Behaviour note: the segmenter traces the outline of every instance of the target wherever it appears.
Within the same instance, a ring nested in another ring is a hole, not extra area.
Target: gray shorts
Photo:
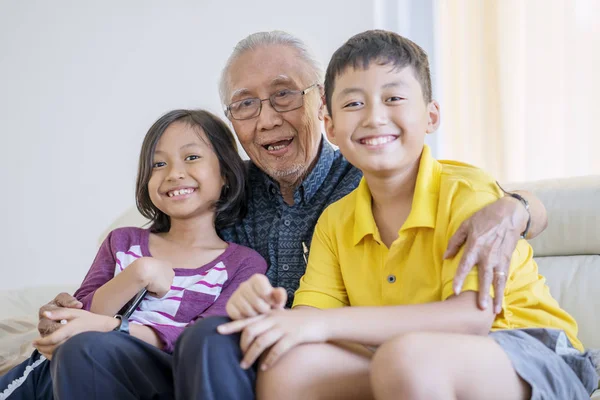
[[[532,390],[531,400],[568,400],[589,399],[591,394],[598,386],[598,376],[594,365],[588,353],[582,353],[573,347],[563,330],[536,328],[525,329],[501,330],[492,332],[488,335],[497,342],[507,354],[519,376],[531,386]]]

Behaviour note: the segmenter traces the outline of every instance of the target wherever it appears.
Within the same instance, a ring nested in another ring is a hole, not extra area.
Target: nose
[[[266,131],[271,130],[277,127],[282,125],[283,120],[281,114],[274,109],[270,103],[271,102],[267,99],[263,100],[262,107],[261,111],[258,117],[257,126],[258,131]]]
[[[171,163],[169,167],[167,178],[167,180],[172,181],[184,179],[186,175],[185,168],[182,164],[183,163]]]
[[[388,124],[389,120],[388,115],[388,109],[382,102],[378,101],[373,101],[367,106],[366,111],[365,117],[363,122],[363,126],[368,128],[372,128],[382,126]]]

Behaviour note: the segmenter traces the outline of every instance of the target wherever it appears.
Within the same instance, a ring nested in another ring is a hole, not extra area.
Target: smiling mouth
[[[384,135],[386,136],[382,136],[363,138],[359,140],[359,143],[364,145],[373,146],[383,145],[393,141],[397,139],[399,137],[395,135]]]
[[[194,188],[187,188],[183,189],[173,190],[166,193],[167,196],[171,198],[185,195],[193,193],[196,189]]]
[[[284,149],[290,145],[293,140],[293,138],[290,139],[277,141],[272,143],[267,144],[262,146],[264,148],[268,151],[273,152]]]

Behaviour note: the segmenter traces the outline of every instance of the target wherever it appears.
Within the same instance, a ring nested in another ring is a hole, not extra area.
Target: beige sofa
[[[539,196],[546,206],[549,217],[549,225],[546,231],[532,242],[541,274],[545,276],[552,293],[562,306],[576,318],[579,324],[579,336],[586,347],[600,349],[600,319],[597,315],[600,310],[600,176],[543,181],[522,184],[506,185],[512,189],[517,188],[529,190]],[[74,287],[44,287],[0,293],[0,374],[29,354],[31,350],[29,343],[36,335],[37,311],[40,305],[53,298],[55,294],[61,291],[73,292]],[[143,220],[135,210],[123,216],[111,227],[142,224]],[[600,390],[592,397],[600,400]]]

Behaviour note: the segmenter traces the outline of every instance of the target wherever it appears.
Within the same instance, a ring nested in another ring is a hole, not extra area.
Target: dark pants
[[[53,360],[44,368],[30,385],[19,387],[9,399],[52,399],[51,390],[46,390],[47,397],[35,397],[36,386],[43,382],[49,387],[54,383],[54,396],[58,399],[165,399],[200,399],[204,400],[253,399],[256,374],[255,368],[245,371],[238,366],[242,356],[239,347],[239,335],[224,336],[216,333],[216,326],[229,320],[223,317],[213,317],[199,321],[185,330],[179,339],[171,356],[134,337],[116,332],[103,333],[87,332],[75,336],[63,344],[54,354]]]
[[[11,400],[50,400],[53,398],[52,389],[52,384],[49,367],[50,362],[36,350],[32,353],[31,357],[19,365],[10,370],[4,375],[0,377],[0,400],[10,399]]]

